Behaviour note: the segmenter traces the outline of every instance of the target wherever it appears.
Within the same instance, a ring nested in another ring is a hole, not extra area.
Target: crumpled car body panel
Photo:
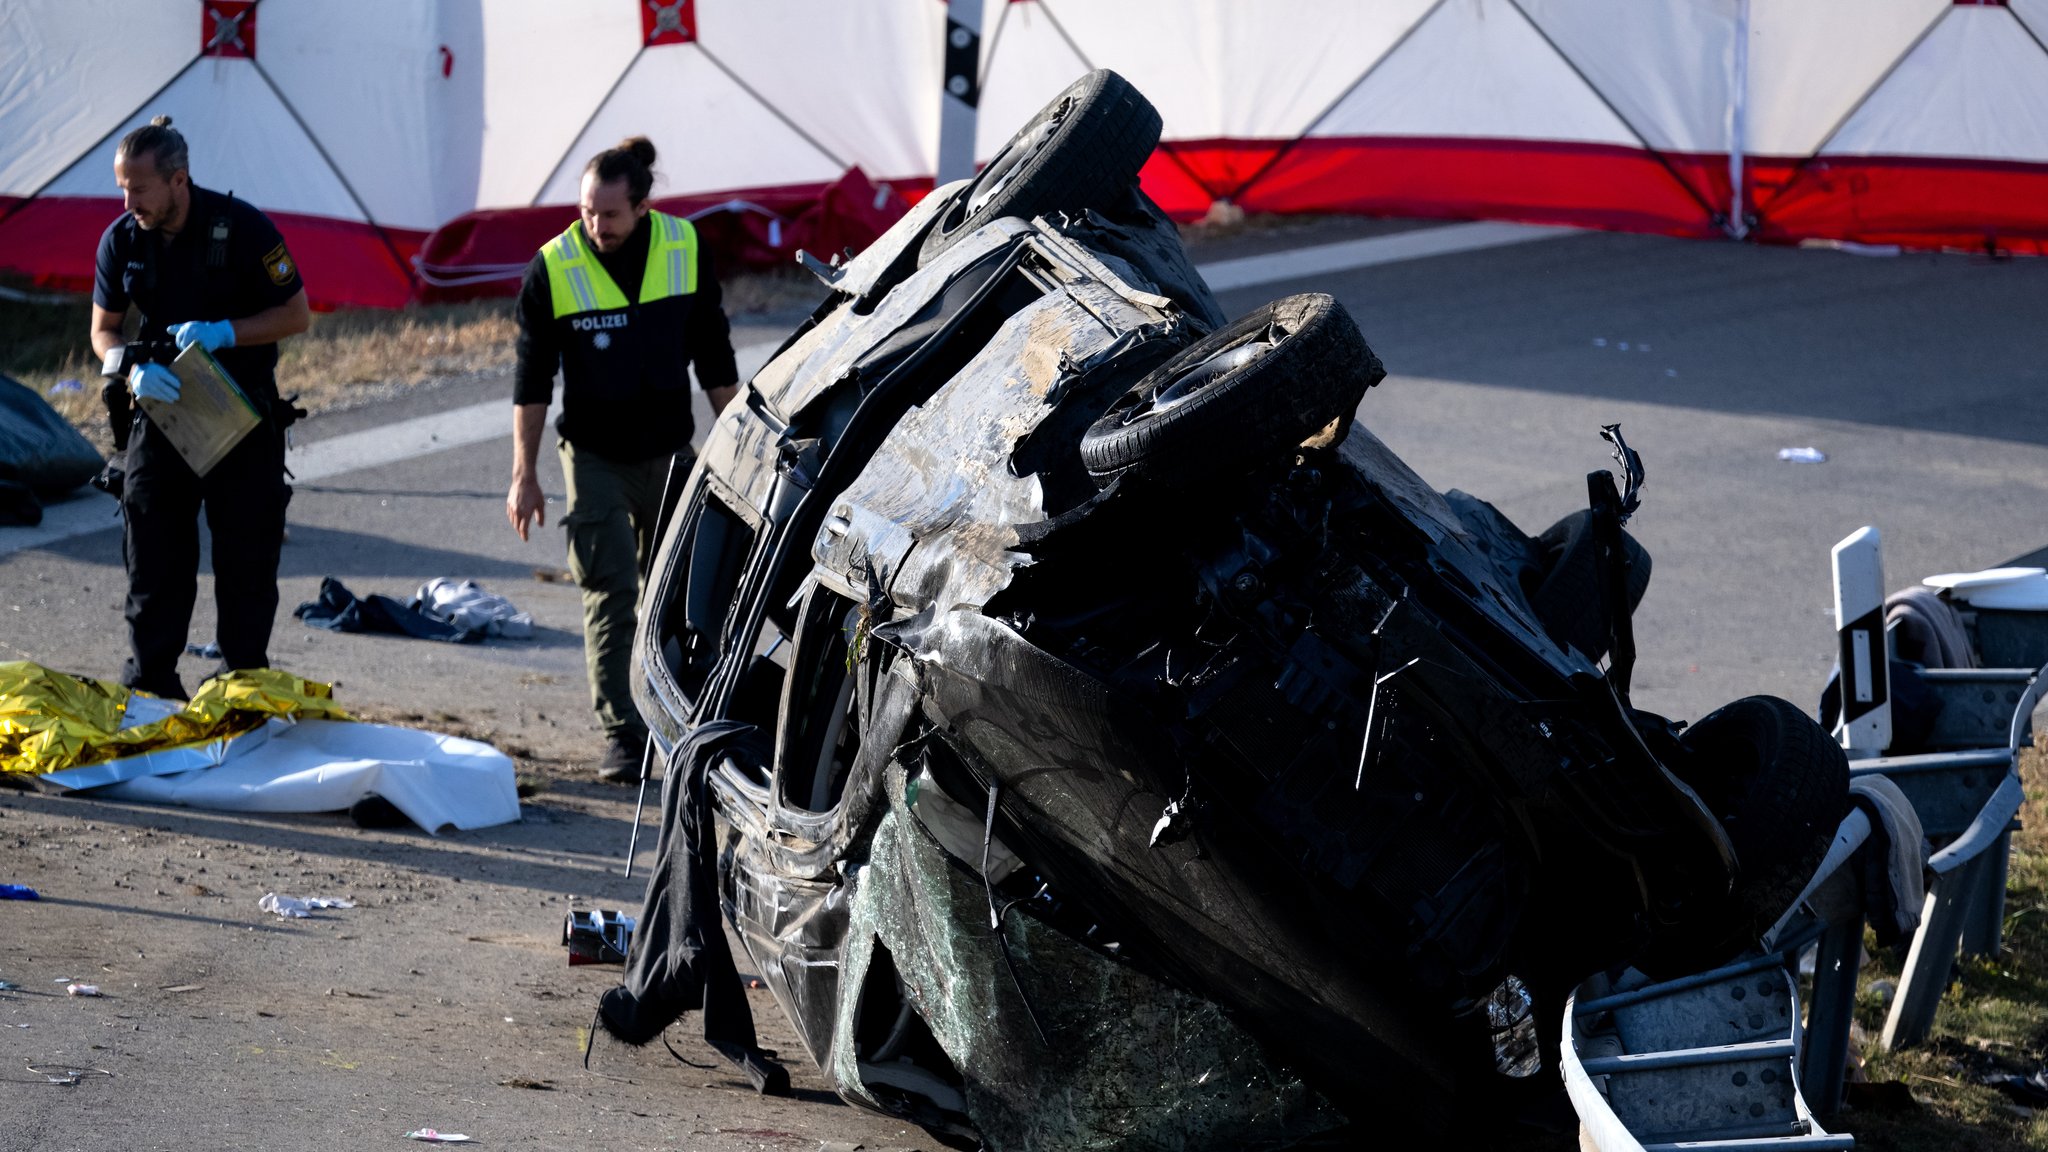
[[[721,763],[708,780],[724,833],[719,886],[724,911],[808,1051],[849,1100],[998,1148],[1275,1146],[1391,1106],[1426,1129],[1493,1071],[1484,1003],[1507,976],[1552,985],[1624,958],[1694,890],[1728,883],[1728,844],[1697,799],[1646,750],[1597,666],[1551,641],[1452,506],[1359,424],[1332,443],[1245,465],[1243,481],[1190,498],[1086,475],[1075,453],[1082,430],[1138,378],[1223,320],[1164,219],[1142,205],[1118,218],[1002,219],[911,269],[926,217],[911,216],[840,274],[834,295],[716,422],[662,542],[636,642],[636,700],[662,746],[707,719],[744,719],[775,737],[769,763]],[[999,879],[990,859],[1022,861]]]

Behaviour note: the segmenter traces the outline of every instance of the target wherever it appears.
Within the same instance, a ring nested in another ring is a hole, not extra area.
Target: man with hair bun
[[[738,377],[718,281],[690,221],[649,209],[656,149],[645,137],[634,137],[591,158],[581,179],[580,220],[543,247],[526,269],[520,300],[515,389],[515,456],[505,512],[522,541],[533,523],[545,523],[544,499],[537,474],[539,444],[558,369],[564,383],[557,446],[568,493],[563,525],[571,571],[582,592],[587,667],[593,704],[608,743],[597,773],[608,782],[633,783],[642,775],[647,732],[630,695],[631,646],[642,571],[657,541],[664,485],[672,465],[688,469],[694,429],[689,374],[691,364],[715,415],[736,393]]]
[[[131,305],[140,312],[139,342],[172,342],[179,351],[197,343],[212,353],[266,419],[201,478],[139,408],[116,438],[125,440],[124,549],[129,586],[125,606],[131,653],[121,675],[122,684],[167,698],[187,698],[177,670],[197,598],[198,520],[203,505],[212,542],[220,671],[265,667],[279,596],[276,578],[289,493],[284,470],[284,428],[294,413],[276,394],[277,342],[308,329],[311,315],[297,265],[273,223],[248,203],[192,184],[185,141],[165,115],[123,137],[114,156],[114,175],[127,211],[105,230],[98,249],[91,326],[92,347],[102,358],[122,347],[125,316]],[[161,403],[178,402],[180,379],[160,362],[135,363],[126,377],[132,394]]]

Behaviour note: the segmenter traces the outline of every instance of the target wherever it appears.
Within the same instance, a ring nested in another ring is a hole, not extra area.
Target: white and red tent
[[[1498,218],[1777,242],[1817,238],[2038,253],[2048,238],[2048,0],[1964,3],[1941,0],[1209,0],[984,0],[980,16],[977,154],[985,158],[1050,95],[1092,66],[1122,71],[1160,107],[1166,138],[1143,177],[1152,196],[1178,216],[1197,217],[1219,198],[1251,210]],[[659,198],[672,211],[723,212],[753,258],[859,240],[929,184],[937,159],[948,6],[938,0],[515,0],[16,0],[0,9],[0,268],[59,288],[89,285],[93,240],[118,211],[110,154],[123,132],[167,112],[191,141],[194,179],[256,202],[286,230],[319,304],[393,305],[432,291],[503,290],[542,238],[567,224],[583,159],[626,135],[648,134],[661,152]]]

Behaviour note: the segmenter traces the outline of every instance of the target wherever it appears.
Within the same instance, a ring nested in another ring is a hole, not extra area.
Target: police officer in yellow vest
[[[570,569],[582,591],[587,664],[593,703],[608,743],[598,774],[617,783],[640,778],[646,731],[630,695],[630,654],[640,577],[656,539],[663,488],[674,455],[689,453],[693,431],[689,365],[716,413],[736,392],[737,371],[718,284],[691,222],[648,209],[655,148],[638,136],[593,157],[581,178],[581,220],[542,248],[528,266],[519,303],[514,468],[505,511],[523,541],[531,523],[546,523],[536,464],[557,368],[564,379],[558,447],[567,490],[566,528]]]

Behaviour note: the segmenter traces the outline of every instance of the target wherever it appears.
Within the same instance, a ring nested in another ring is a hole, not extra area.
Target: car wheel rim
[[[1027,133],[1011,142],[977,174],[974,181],[949,212],[945,224],[945,231],[950,234],[992,202],[1009,186],[1029,162],[1043,150],[1057,132],[1070,110],[1073,102],[1070,96]]]
[[[1143,396],[1123,413],[1119,423],[1125,426],[1162,416],[1188,403],[1207,389],[1220,377],[1245,366],[1265,355],[1278,345],[1273,339],[1261,338],[1229,349],[1212,356],[1180,373],[1149,395]]]

